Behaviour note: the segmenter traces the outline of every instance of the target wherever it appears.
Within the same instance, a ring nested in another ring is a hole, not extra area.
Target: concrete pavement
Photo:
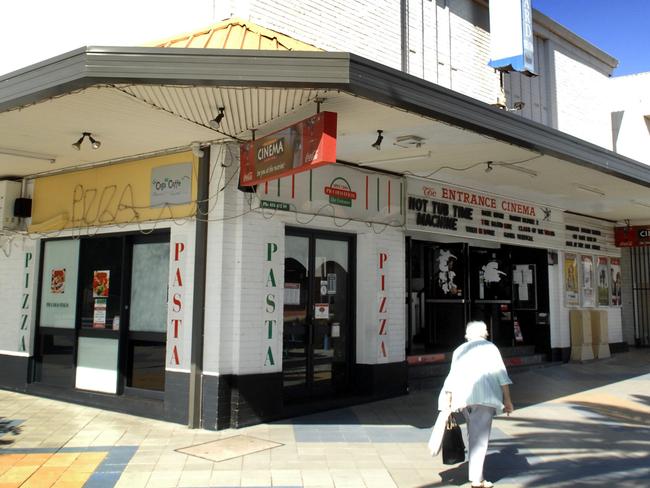
[[[466,486],[467,465],[443,466],[440,457],[430,457],[426,445],[435,416],[437,391],[425,390],[402,397],[236,430],[219,431],[190,430],[183,426],[10,392],[0,391],[0,488],[17,486],[70,488],[141,487],[370,487],[374,488]],[[650,486],[650,349],[618,354],[609,359],[579,364],[566,364],[514,374],[513,396],[516,410],[512,416],[496,418],[486,464],[486,477],[502,487]]]

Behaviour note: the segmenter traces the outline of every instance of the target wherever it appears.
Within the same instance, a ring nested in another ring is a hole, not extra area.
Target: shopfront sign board
[[[543,206],[516,199],[506,198],[485,192],[457,187],[444,183],[408,177],[407,182],[406,215],[406,230],[431,232],[466,238],[479,239],[503,243],[533,247],[557,249],[564,247],[564,216],[561,210],[547,206]]]
[[[186,163],[160,166],[152,168],[151,173],[150,207],[161,207],[167,205],[179,205],[191,203],[192,199],[192,176],[193,166],[191,162]]]
[[[302,172],[324,165],[336,162],[337,114],[333,112],[320,112],[311,117],[278,131],[272,133],[258,139],[244,143],[240,147],[240,185],[245,186],[254,186],[269,180]]]
[[[258,185],[257,194],[260,200],[259,206],[265,209],[286,211],[392,225],[401,226],[404,222],[403,200],[405,191],[405,183],[403,179],[396,176],[364,170],[341,164],[331,164],[306,172],[292,175]]]
[[[620,256],[620,250],[615,246],[614,229],[611,223],[582,216],[571,214],[565,215],[565,249],[571,252],[575,252],[599,254],[604,254],[616,256]]]
[[[617,247],[641,247],[650,246],[650,226],[627,226],[623,227],[615,227],[615,243]]]
[[[490,59],[489,64],[492,68],[534,73],[535,69],[534,60],[534,38],[532,24],[532,0],[499,0],[490,4],[489,12],[490,28]]]

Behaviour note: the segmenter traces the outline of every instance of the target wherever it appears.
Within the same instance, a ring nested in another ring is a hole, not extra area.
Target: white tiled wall
[[[236,170],[237,151],[234,146],[213,146],[214,162],[211,188],[212,210],[210,214],[206,293],[204,371],[208,374],[251,374],[281,370],[282,333],[281,314],[275,339],[276,363],[274,369],[264,365],[268,343],[267,330],[264,326],[266,286],[267,277],[264,272],[265,243],[273,241],[279,244],[278,253],[282,267],[276,277],[279,290],[283,290],[284,266],[284,239],[286,226],[310,228],[354,234],[357,238],[357,263],[356,362],[370,364],[378,363],[377,347],[378,327],[376,301],[379,287],[376,262],[376,254],[379,249],[389,249],[395,264],[396,277],[392,280],[389,295],[390,327],[388,335],[391,362],[404,360],[405,315],[404,310],[404,248],[402,231],[380,225],[373,227],[361,222],[349,222],[345,225],[330,218],[271,211],[250,211],[254,196],[237,191]],[[283,293],[278,293],[277,307],[281,312],[283,304]]]
[[[25,260],[25,250],[34,251],[39,245],[38,239],[33,241],[26,237],[20,236],[0,236],[0,302],[2,306],[2,313],[0,313],[0,353],[18,353],[19,349],[21,313],[24,298]],[[36,307],[36,297],[34,293],[38,277],[32,275],[30,289],[31,293],[30,302],[32,313]],[[27,323],[33,332],[33,313],[32,319]],[[34,262],[35,274],[38,269],[38,263]],[[26,343],[26,348],[30,351],[32,346]],[[30,332],[29,336],[34,337]]]

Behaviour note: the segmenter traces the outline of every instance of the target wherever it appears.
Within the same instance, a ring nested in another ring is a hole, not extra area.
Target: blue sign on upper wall
[[[500,0],[490,2],[489,8],[491,45],[489,66],[504,71],[518,71],[531,75],[535,74],[534,51],[534,40],[532,24],[532,9],[531,0]]]

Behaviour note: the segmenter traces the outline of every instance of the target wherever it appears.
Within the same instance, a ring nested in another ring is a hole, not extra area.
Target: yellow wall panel
[[[196,210],[197,178],[198,160],[189,151],[179,153],[105,166],[91,169],[39,178],[35,180],[33,197],[32,224],[29,228],[29,232],[46,232],[66,229],[150,221],[174,218],[175,219],[193,216]],[[155,168],[183,163],[192,163],[191,203],[151,208],[150,203],[151,199],[152,171]]]

